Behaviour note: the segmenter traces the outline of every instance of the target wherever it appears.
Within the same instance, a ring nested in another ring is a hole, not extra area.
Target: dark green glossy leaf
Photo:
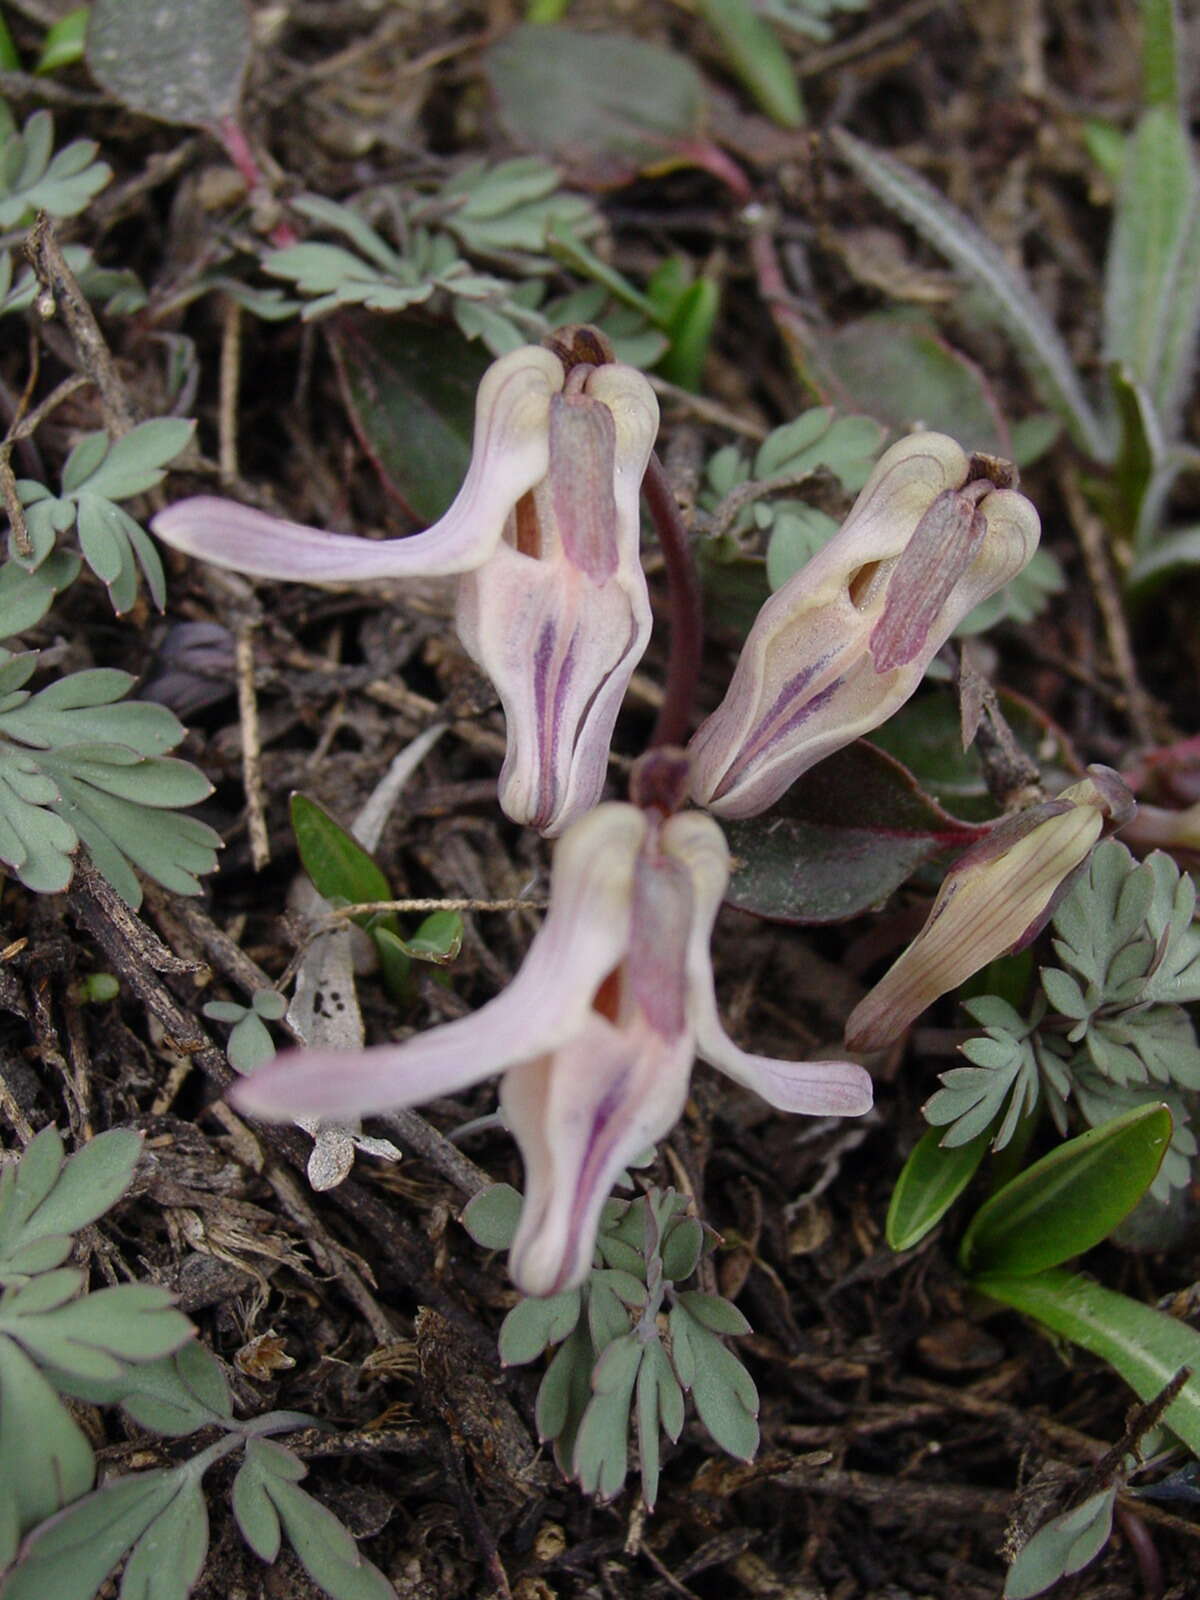
[[[802,776],[775,807],[762,817],[725,825],[736,864],[726,899],[738,908],[782,921],[819,923],[845,920],[883,902],[919,866],[944,852],[962,850],[978,835],[978,827],[948,814],[900,763],[862,740],[825,759],[812,773]]]
[[[1167,1106],[1151,1102],[1059,1146],[993,1195],[975,1214],[963,1238],[959,1259],[970,1273],[1038,1273],[1093,1248],[1135,1207],[1154,1179],[1171,1139],[1172,1121]]]
[[[733,70],[745,85],[761,110],[785,127],[800,127],[805,120],[795,67],[776,35],[758,15],[749,0],[698,0],[698,10],[719,38]]]
[[[934,1228],[966,1188],[985,1155],[992,1132],[990,1127],[965,1144],[949,1149],[941,1147],[941,1128],[931,1128],[922,1136],[904,1164],[892,1194],[886,1220],[886,1238],[891,1249],[898,1252],[912,1248]]]
[[[957,816],[976,823],[995,817],[997,807],[989,794],[975,745],[963,751],[958,697],[947,688],[936,686],[919,693],[882,726],[872,731],[870,742],[904,765],[923,789]],[[1070,773],[1070,754],[1063,733],[1031,701],[1004,689],[999,696],[1001,710],[1021,748],[1045,771],[1057,768]]]
[[[47,32],[34,71],[40,75],[48,74],[74,64],[83,58],[85,38],[91,9],[85,4],[68,13],[52,25]]]
[[[291,796],[291,819],[302,864],[320,895],[329,901],[356,904],[383,901],[391,898],[390,884],[367,851],[319,804],[300,792]]]
[[[984,1273],[972,1280],[974,1290],[1015,1309],[1107,1361],[1144,1402],[1154,1399],[1185,1365],[1193,1372],[1163,1416],[1166,1423],[1194,1454],[1200,1455],[1200,1332],[1164,1312],[1102,1287],[1086,1277],[1051,1269],[1031,1276]]]
[[[1012,446],[1007,424],[985,375],[973,362],[944,342],[928,319],[905,310],[877,312],[842,327],[822,342],[821,355],[836,385],[833,397],[841,409],[863,412],[904,433],[918,425],[949,434],[970,450],[984,450],[1009,458]]]

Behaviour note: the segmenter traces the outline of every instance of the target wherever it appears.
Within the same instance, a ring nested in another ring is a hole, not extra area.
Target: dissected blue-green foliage
[[[45,1128],[21,1156],[0,1168],[0,1568],[1,1600],[92,1600],[124,1558],[121,1594],[127,1600],[185,1600],[202,1573],[208,1542],[208,1513],[200,1482],[211,1465],[241,1450],[245,1456],[231,1487],[235,1519],[251,1547],[268,1563],[278,1554],[282,1526],[307,1573],[334,1600],[396,1600],[390,1583],[358,1553],[353,1538],[329,1511],[298,1486],[307,1469],[290,1451],[267,1437],[310,1425],[313,1419],[302,1413],[274,1412],[244,1421],[235,1419],[229,1388],[218,1360],[195,1339],[195,1329],[158,1286],[128,1283],[87,1292],[85,1271],[65,1264],[74,1247],[73,1235],[109,1210],[130,1187],[141,1148],[141,1135],[123,1128],[102,1133],[69,1158],[55,1129]],[[177,1466],[111,1478],[96,1489],[94,1451],[61,1396],[99,1405],[119,1405],[138,1426],[174,1439],[216,1429],[220,1437]]]
[[[966,1003],[966,1010],[985,1030],[960,1048],[971,1065],[949,1070],[924,1110],[929,1122],[946,1130],[941,1143],[949,1147],[964,1145],[989,1129],[996,1150],[1009,1143],[1022,1119],[1043,1103],[1065,1133],[1070,1102],[1093,1128],[1147,1100],[1161,1100],[1171,1108],[1174,1127],[1171,1145],[1151,1191],[1160,1200],[1188,1182],[1197,1145],[1190,1123],[1189,1097],[1200,1087],[1200,1050],[1186,1005],[1200,999],[1200,933],[1195,924],[1195,881],[1161,851],[1139,864],[1118,840],[1101,842],[1053,916],[1054,948],[1061,965],[1041,968],[1041,993],[1025,1016],[997,995],[984,995]]]
[[[701,1421],[721,1448],[742,1459],[751,1459],[758,1447],[758,1393],[751,1377],[720,1336],[749,1333],[749,1324],[737,1307],[723,1297],[677,1287],[694,1274],[708,1243],[702,1223],[688,1214],[687,1196],[654,1188],[633,1200],[608,1200],[597,1241],[597,1261],[583,1286],[544,1298],[524,1298],[508,1313],[499,1333],[500,1356],[508,1366],[536,1360],[550,1345],[558,1346],[539,1386],[536,1417],[540,1438],[553,1441],[559,1467],[585,1490],[607,1500],[620,1491],[628,1472],[630,1416],[636,1421],[643,1498],[650,1509],[656,1502],[661,1461],[661,1433],[677,1441],[685,1419],[685,1393],[690,1393]],[[497,1185],[481,1193],[468,1207],[462,1220],[478,1244],[507,1249],[515,1235],[522,1197],[508,1185]]]

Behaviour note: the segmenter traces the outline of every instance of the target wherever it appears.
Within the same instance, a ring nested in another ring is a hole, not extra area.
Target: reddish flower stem
[[[227,153],[245,182],[252,198],[257,191],[265,192],[267,187],[265,178],[242,128],[233,116],[225,116],[212,126]],[[271,228],[269,236],[272,244],[279,249],[298,243],[298,235],[287,221],[281,219]]]
[[[642,487],[659,538],[667,574],[670,609],[670,638],[664,698],[648,747],[686,744],[691,722],[693,700],[699,674],[703,639],[702,606],[700,588],[686,527],[665,472],[655,453],[651,454]]]

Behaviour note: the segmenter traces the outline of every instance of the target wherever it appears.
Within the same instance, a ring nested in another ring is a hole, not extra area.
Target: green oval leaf
[[[251,47],[249,21],[242,0],[191,0],[184,8],[169,0],[94,0],[86,40],[86,59],[94,79],[129,108],[170,123],[208,126],[235,115]]]
[[[1200,1333],[1164,1312],[1102,1287],[1086,1277],[1053,1270],[1028,1277],[996,1273],[980,1275],[971,1282],[975,1290],[1030,1317],[1108,1362],[1144,1402],[1154,1399],[1185,1365],[1193,1371],[1162,1419],[1193,1452],[1200,1455]]]
[[[1104,1239],[1141,1199],[1156,1175],[1171,1138],[1172,1118],[1166,1105],[1151,1102],[1063,1144],[1020,1174],[982,1206],[969,1224],[960,1249],[960,1262],[969,1272],[1036,1274],[1087,1250]]]
[[[295,792],[291,798],[291,819],[302,863],[317,890],[327,900],[354,903],[369,903],[391,899],[391,890],[387,879],[368,853],[323,807],[303,794]]]
[[[917,1143],[902,1168],[891,1197],[885,1227],[886,1238],[891,1249],[898,1252],[912,1248],[934,1228],[968,1185],[984,1156],[992,1133],[990,1127],[965,1144],[954,1148],[942,1148],[940,1128],[930,1128]]]

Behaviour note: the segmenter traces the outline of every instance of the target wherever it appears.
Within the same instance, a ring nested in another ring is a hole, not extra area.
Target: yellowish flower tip
[[[876,1051],[895,1041],[937,997],[955,988],[994,959],[1024,947],[1044,927],[1063,892],[1102,835],[1126,824],[1135,810],[1132,795],[1119,776],[1108,768],[1093,766],[1085,779],[1063,791],[1058,797],[998,822],[986,837],[963,854],[947,873],[922,931],[851,1014],[846,1027],[846,1046],[856,1051]]]

